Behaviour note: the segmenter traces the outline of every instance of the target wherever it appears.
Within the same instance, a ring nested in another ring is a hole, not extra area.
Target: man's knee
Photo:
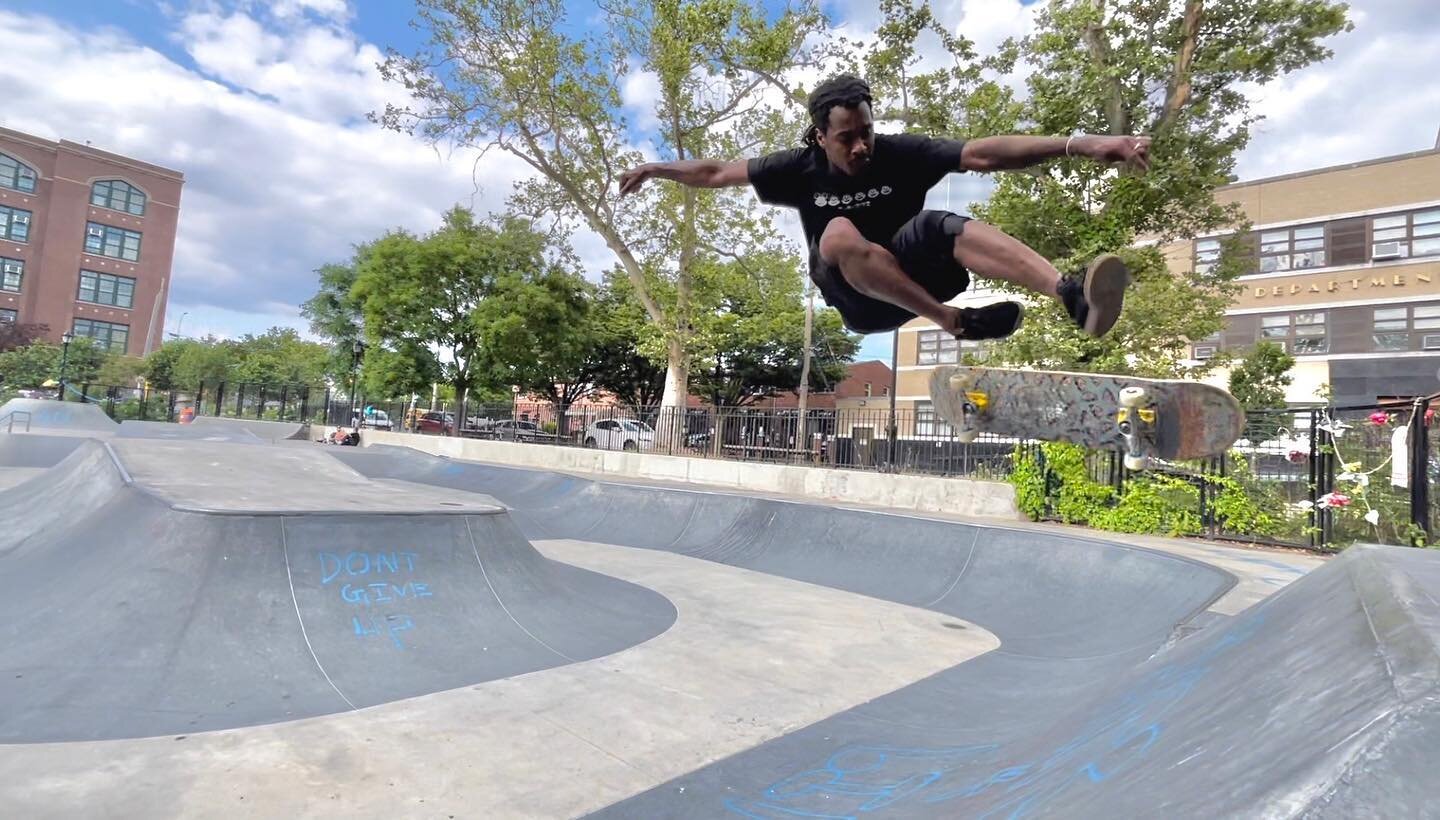
[[[850,220],[843,217],[836,217],[828,223],[819,240],[819,254],[822,260],[833,265],[839,263],[841,259],[859,252],[864,252],[869,244]]]

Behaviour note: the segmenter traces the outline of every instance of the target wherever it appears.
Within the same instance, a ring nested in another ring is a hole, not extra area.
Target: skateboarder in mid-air
[[[751,185],[762,202],[798,209],[809,248],[810,274],[826,302],[838,310],[848,328],[861,334],[893,330],[918,315],[962,339],[1002,338],[1016,332],[1024,315],[1020,302],[1005,301],[978,308],[957,308],[942,304],[967,289],[970,270],[983,277],[1008,281],[1059,300],[1076,324],[1097,338],[1108,332],[1119,316],[1130,275],[1120,258],[1108,254],[1096,258],[1083,273],[1065,278],[1037,252],[992,226],[951,212],[922,209],[927,191],[951,172],[1018,169],[1061,156],[1085,156],[1101,162],[1125,162],[1148,170],[1149,138],[1078,136],[1069,137],[995,136],[967,141],[874,133],[869,85],[854,76],[842,75],[823,82],[810,96],[808,106],[812,121],[804,147],[737,161],[692,160],[644,164],[621,175],[620,193],[628,196],[652,176],[704,188]]]

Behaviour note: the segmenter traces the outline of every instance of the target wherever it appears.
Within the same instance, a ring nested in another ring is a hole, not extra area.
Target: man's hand
[[[646,163],[623,173],[619,176],[619,192],[622,197],[638,191],[644,182],[653,175],[652,165]]]
[[[1149,171],[1149,152],[1151,137],[1091,137],[1084,142],[1083,153],[1091,158],[1104,162],[1124,163],[1143,171]]]

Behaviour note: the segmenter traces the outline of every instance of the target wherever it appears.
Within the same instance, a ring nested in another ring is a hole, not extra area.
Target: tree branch
[[[1196,51],[1199,31],[1204,14],[1203,0],[1187,0],[1181,34],[1182,38],[1175,62],[1174,72],[1171,78],[1162,116],[1155,133],[1164,133],[1172,127],[1191,96],[1191,72]]]

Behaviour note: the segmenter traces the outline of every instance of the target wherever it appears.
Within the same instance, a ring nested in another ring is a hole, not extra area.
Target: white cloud
[[[644,69],[638,61],[630,60],[620,91],[623,111],[630,120],[630,128],[640,131],[649,131],[655,128],[658,124],[654,102],[661,96],[658,74]]]
[[[339,20],[348,19],[351,13],[348,3],[344,0],[272,0],[271,11],[277,18],[290,19],[301,16],[307,11],[312,12],[322,17]]]
[[[436,227],[444,210],[458,203],[482,213],[501,209],[514,181],[529,175],[529,169],[501,151],[440,153],[418,140],[383,130],[362,118],[387,94],[373,74],[378,51],[341,30],[297,21],[292,28],[275,28],[238,13],[223,16],[207,13],[183,18],[176,34],[209,76],[203,76],[114,30],[79,31],[47,17],[0,12],[0,36],[8,45],[0,76],[8,95],[0,119],[8,127],[51,139],[65,138],[176,169],[186,174],[166,329],[173,332],[176,317],[188,310],[185,333],[203,330],[223,335],[259,332],[278,322],[305,330],[297,305],[315,293],[317,266],[347,259],[355,245],[396,227],[422,233]]]
[[[1440,123],[1440,85],[1428,80],[1440,75],[1440,51],[1432,46],[1440,37],[1440,19],[1426,0],[1375,0],[1362,12],[1352,12],[1355,29],[1328,42],[1335,54],[1331,60],[1308,67],[1255,92],[1255,112],[1267,118],[1254,126],[1252,143],[1239,159],[1238,174],[1243,179],[1252,179],[1433,148]]]

